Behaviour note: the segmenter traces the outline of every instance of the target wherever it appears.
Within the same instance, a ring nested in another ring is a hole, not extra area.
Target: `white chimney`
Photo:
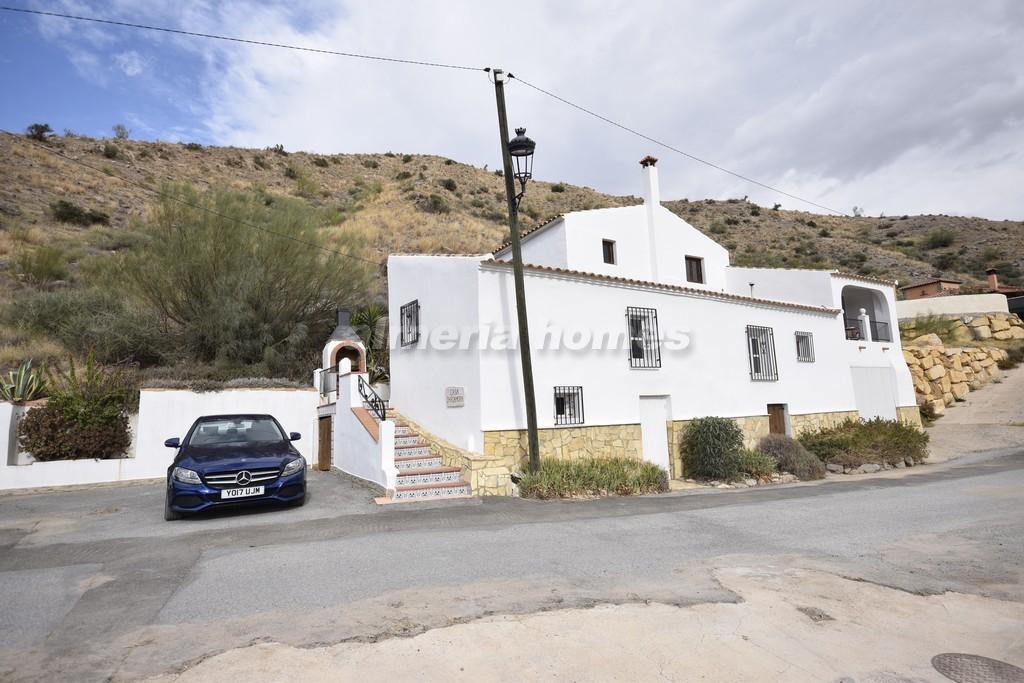
[[[655,215],[660,205],[660,195],[656,165],[657,159],[649,155],[640,160],[644,182],[643,189],[643,197],[646,210],[651,278],[655,282],[659,281],[658,276],[657,258],[658,254],[656,240]]]

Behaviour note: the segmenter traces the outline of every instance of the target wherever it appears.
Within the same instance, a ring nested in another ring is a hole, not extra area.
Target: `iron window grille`
[[[686,278],[688,282],[704,284],[703,259],[698,257],[686,256],[685,260]]]
[[[797,356],[797,360],[801,362],[815,362],[813,343],[813,337],[812,333],[806,332],[796,332],[795,337]]]
[[[759,326],[747,325],[746,331],[751,381],[778,381],[778,373],[776,361],[772,328]]]
[[[605,264],[616,264],[616,244],[614,240],[606,240],[602,240],[602,246],[603,260]]]
[[[401,338],[401,346],[407,346],[412,345],[417,343],[419,339],[419,304],[417,299],[402,306],[400,310]]]
[[[554,391],[554,416],[556,425],[584,424],[583,390],[581,386],[555,386]]]
[[[629,340],[629,354],[630,366],[634,368],[661,368],[660,346],[658,330],[657,311],[651,308],[627,307],[626,315]]]

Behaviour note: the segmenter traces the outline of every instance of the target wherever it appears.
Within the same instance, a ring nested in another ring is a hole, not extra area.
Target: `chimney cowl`
[[[655,166],[658,160],[658,159],[650,155],[648,155],[643,158],[639,162],[641,166],[645,168],[649,166]]]
[[[337,316],[337,326],[346,326],[350,325],[350,321],[351,315],[350,311],[344,307],[338,306],[336,310]]]

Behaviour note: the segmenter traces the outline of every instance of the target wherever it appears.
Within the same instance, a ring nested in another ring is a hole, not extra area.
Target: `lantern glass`
[[[516,137],[509,142],[509,151],[515,166],[515,177],[521,183],[525,185],[526,181],[532,178],[532,170],[533,156],[535,148],[535,142],[529,138],[525,136],[525,128],[516,128]]]

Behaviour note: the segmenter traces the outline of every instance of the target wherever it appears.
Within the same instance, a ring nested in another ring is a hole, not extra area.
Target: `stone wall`
[[[944,413],[945,407],[965,399],[969,392],[980,389],[999,373],[997,363],[1007,357],[1006,351],[991,346],[961,347],[945,346],[936,334],[928,334],[914,339],[904,345],[904,356],[910,370],[918,404],[929,405],[936,415]]]
[[[897,417],[899,421],[905,424],[917,427],[919,430],[923,428],[923,424],[921,419],[920,410],[918,406],[897,407]]]
[[[440,456],[445,466],[461,468],[461,476],[470,486],[472,495],[483,496],[513,496],[512,472],[518,469],[518,453],[495,452],[492,448],[490,453],[479,453],[465,450],[433,434],[416,423],[397,413],[394,419],[411,427],[430,447],[432,452]]]
[[[818,431],[835,427],[850,420],[859,420],[859,413],[855,411],[836,411],[838,412],[815,413],[796,415],[792,415],[790,419],[791,423],[792,435],[795,439],[804,433]],[[914,410],[918,410],[915,405]]]
[[[1012,340],[1024,340],[1024,323],[1018,315],[1011,313],[990,313],[973,315],[954,315],[934,316],[951,322],[951,339],[958,344],[965,344],[992,339],[1003,341]],[[913,338],[915,334],[915,319],[900,321],[901,335],[904,339]]]
[[[639,424],[577,426],[558,428],[538,429],[538,436],[541,458],[575,459],[616,456],[641,460],[642,456],[641,428]],[[484,456],[526,458],[527,448],[527,430],[484,431]]]

